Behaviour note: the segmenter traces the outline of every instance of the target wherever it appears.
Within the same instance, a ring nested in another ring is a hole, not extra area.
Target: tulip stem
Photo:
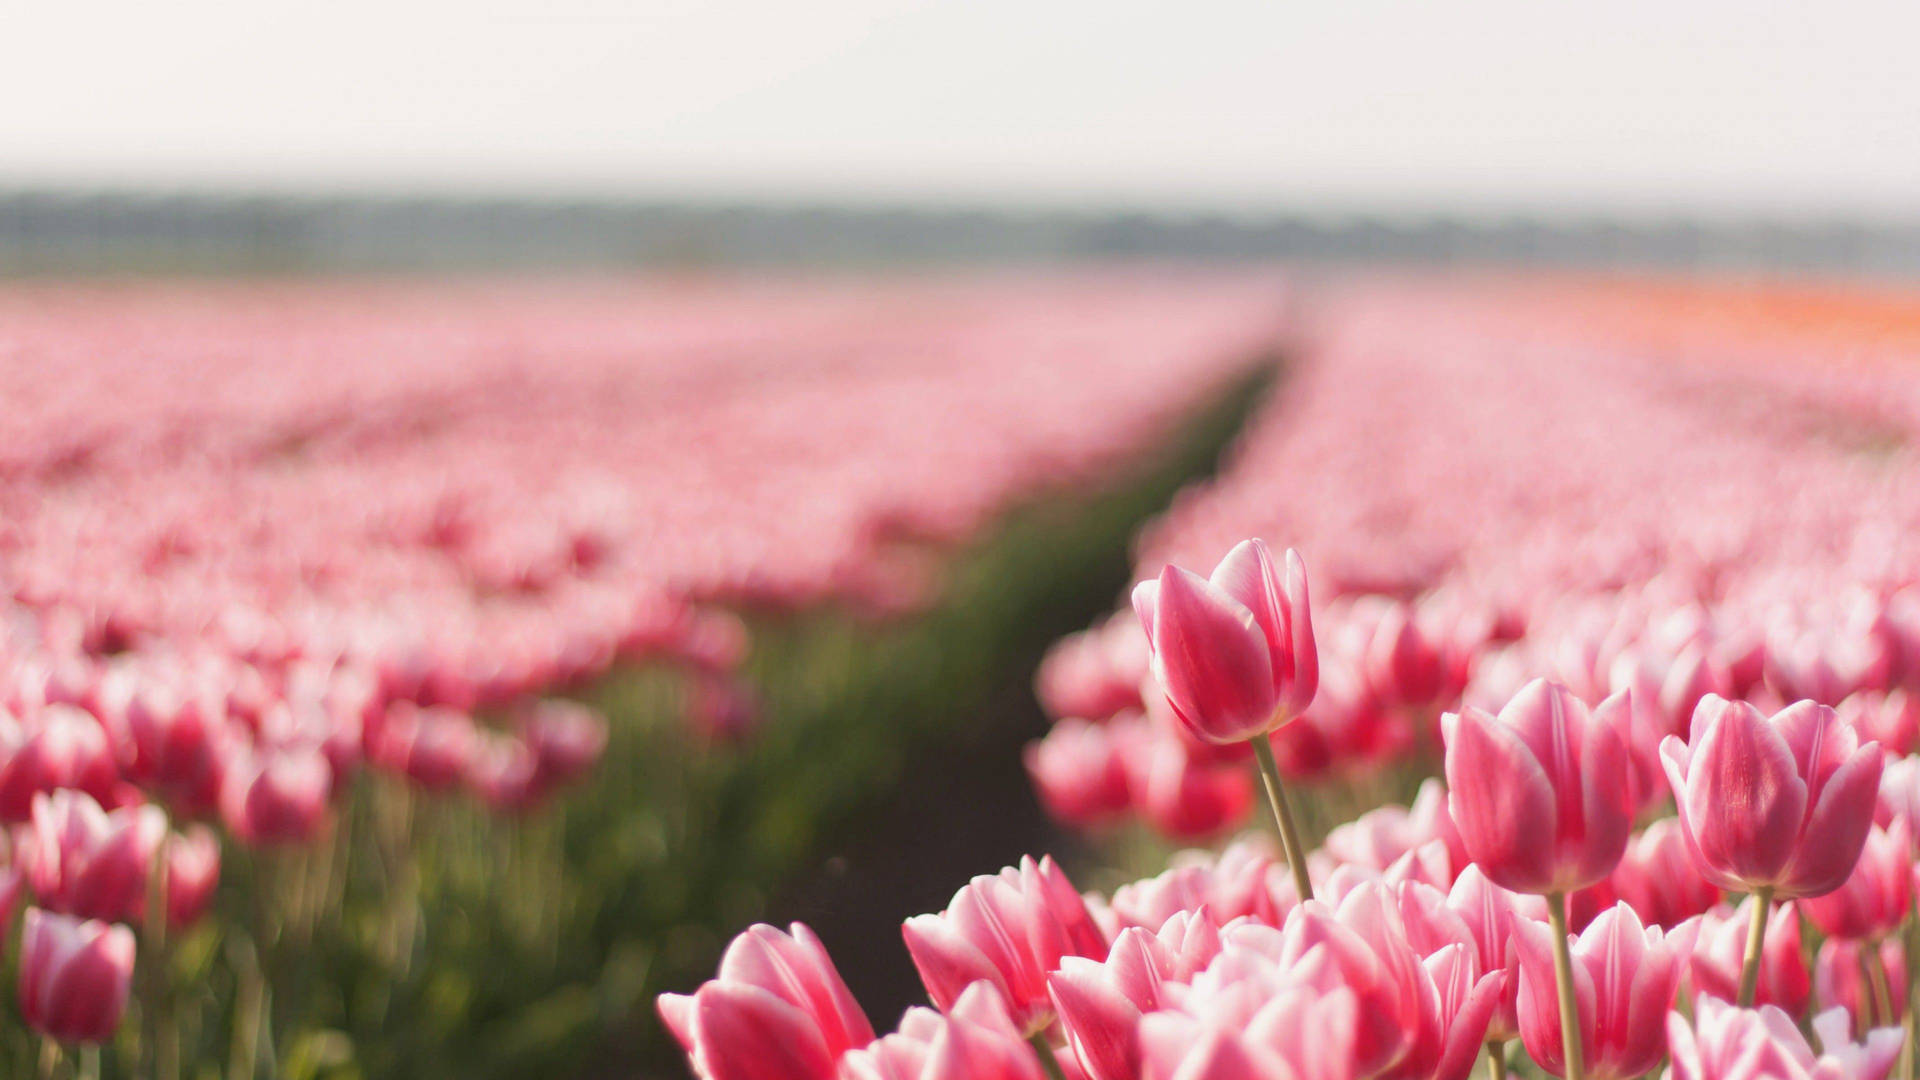
[[[168,910],[168,869],[165,844],[152,860],[146,894],[144,958],[147,965],[147,1000],[141,1004],[147,1035],[143,1048],[148,1056],[149,1073],[153,1080],[179,1080],[178,1034],[171,1013],[171,974],[169,969]]]
[[[1860,959],[1871,993],[1877,1018],[1876,1026],[1900,1026],[1903,1018],[1895,1014],[1890,993],[1890,988],[1880,953],[1879,943],[1876,939],[1861,949]]]
[[[1554,948],[1554,963],[1565,1067],[1564,1080],[1584,1080],[1584,1055],[1573,972],[1568,925],[1566,896],[1562,891],[1548,894],[1548,913]]]
[[[50,1036],[42,1035],[40,1041],[40,1049],[37,1074],[39,1080],[54,1080],[62,1055],[61,1046]]]
[[[1771,885],[1757,886],[1751,896],[1753,907],[1745,950],[1739,994],[1739,1007],[1751,1008],[1755,1002],[1766,928],[1772,905],[1773,889]]]
[[[1313,899],[1313,890],[1306,864],[1303,848],[1286,798],[1281,776],[1272,749],[1269,734],[1262,733],[1250,739],[1280,836],[1284,854],[1287,859],[1299,900],[1304,901]]]
[[[100,1050],[97,1044],[87,1043],[80,1046],[78,1053],[78,1080],[100,1080]]]
[[[1029,1036],[1028,1041],[1034,1048],[1039,1061],[1050,1080],[1065,1080],[1065,1074],[1044,1031],[1040,1031]]]
[[[1508,1072],[1505,1053],[1506,1047],[1505,1042],[1489,1040],[1485,1045],[1490,1080],[1506,1080]]]

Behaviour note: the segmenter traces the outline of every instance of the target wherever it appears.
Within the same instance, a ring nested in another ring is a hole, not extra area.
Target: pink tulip
[[[1593,1080],[1624,1080],[1649,1072],[1663,1057],[1662,1025],[1684,970],[1694,928],[1686,924],[1669,935],[1657,927],[1646,927],[1624,903],[1600,914],[1573,942],[1573,975],[1586,1073]],[[1561,1024],[1554,972],[1552,930],[1543,924],[1527,921],[1517,924],[1515,944],[1520,960],[1518,1015],[1522,1040],[1533,1060],[1553,1076],[1565,1075]]]
[[[33,795],[61,788],[74,788],[85,791],[104,803],[113,801],[120,778],[107,734],[93,715],[66,704],[52,704],[23,721],[0,710],[0,822],[23,823],[30,819]]]
[[[403,704],[393,707],[373,737],[368,756],[375,764],[404,775],[428,791],[446,790],[464,779],[478,746],[478,736],[471,716],[447,707],[418,708]]]
[[[1368,684],[1387,704],[1409,707],[1423,707],[1434,703],[1442,691],[1446,672],[1439,647],[1425,636],[1407,605],[1395,603],[1385,608],[1372,629],[1362,657]]]
[[[1340,989],[1323,995],[1306,986],[1288,986],[1273,994],[1260,994],[1261,1005],[1230,1021],[1196,1017],[1178,1012],[1161,1012],[1146,1017],[1140,1026],[1141,1080],[1291,1080],[1302,1076],[1323,1080],[1362,1080],[1350,1063],[1355,1052],[1358,1005],[1352,992]]]
[[[1695,712],[1688,743],[1671,736],[1662,743],[1662,757],[1678,803],[1679,819],[1698,868],[1707,880],[1728,891],[1767,889],[1778,898],[1817,896],[1841,886],[1858,858],[1872,819],[1883,764],[1877,743],[1859,745],[1855,734],[1829,707],[1804,700],[1767,718],[1751,705],[1708,696]]]
[[[223,820],[236,837],[251,845],[300,844],[312,838],[324,823],[332,780],[331,770],[325,757],[316,750],[290,748],[237,755],[223,778],[221,804]]]
[[[768,925],[756,925],[735,938],[724,954],[716,977],[690,995],[662,994],[656,1003],[664,1024],[681,1044],[700,1080],[832,1080],[836,1061],[845,1053],[873,1042],[872,1027],[846,987],[818,938],[805,926],[796,922],[786,934]]]
[[[1884,827],[1898,820],[1906,823],[1910,840],[1920,841],[1920,757],[1906,756],[1886,760],[1877,796],[1874,821]]]
[[[1171,732],[1115,731],[1122,763],[1126,767],[1130,797],[1140,816],[1157,831],[1179,840],[1198,840],[1212,837],[1244,823],[1251,814],[1256,799],[1253,776],[1245,767],[1208,761]]]
[[[597,764],[605,750],[609,736],[606,719],[598,712],[578,703],[556,699],[541,701],[520,717],[520,738],[533,753],[540,785],[550,788],[576,783]]]
[[[1142,1017],[1162,1007],[1161,986],[1168,981],[1191,981],[1222,949],[1218,931],[1203,909],[1193,914],[1183,912],[1172,917],[1157,934],[1133,926],[1119,932],[1104,962],[1080,957],[1063,958],[1060,968],[1048,977],[1049,990],[1070,1047],[1088,1080],[1128,1080],[1139,1075],[1140,1055],[1136,1035]]]
[[[1446,748],[1445,767],[1452,816],[1467,852],[1494,883],[1518,892],[1541,894],[1565,893],[1591,885],[1609,874],[1623,854],[1632,821],[1631,785],[1622,783],[1627,756],[1616,718],[1629,707],[1626,693],[1609,699],[1592,712],[1563,685],[1535,679],[1495,717],[1471,706],[1443,718]]]
[[[123,926],[52,913],[30,906],[25,913],[19,970],[18,1003],[23,1021],[35,1031],[64,1042],[103,1043],[112,1038],[126,1007],[135,958],[135,941],[132,932]]]
[[[166,882],[168,922],[175,929],[183,929],[199,921],[210,904],[219,882],[221,853],[218,839],[210,828],[196,824],[184,832],[170,835],[166,844],[167,872]]]
[[[1448,880],[1469,862],[1457,829],[1447,810],[1445,789],[1437,779],[1425,780],[1412,807],[1386,806],[1370,810],[1353,821],[1329,831],[1322,850],[1337,863],[1382,871],[1407,854],[1432,841],[1441,841],[1449,867]]]
[[[22,847],[21,860],[38,903],[57,912],[108,921],[137,920],[144,909],[152,863],[168,833],[165,812],[150,804],[106,811],[90,796],[78,791],[63,789],[35,796],[31,828]]]
[[[1172,565],[1165,568],[1157,581],[1142,582],[1133,592],[1133,603],[1151,648],[1153,671],[1177,717],[1195,734],[1211,743],[1236,743],[1270,731],[1307,709],[1318,685],[1318,669],[1304,568],[1297,554],[1289,550],[1284,588],[1266,543],[1255,538],[1237,545],[1206,580]]]
[[[1671,1048],[1673,1080],[1885,1080],[1899,1056],[1904,1036],[1899,1028],[1880,1028],[1868,1033],[1863,1044],[1851,1043],[1845,1010],[1833,1009],[1814,1017],[1813,1026],[1823,1050],[1818,1057],[1788,1014],[1772,1006],[1745,1010],[1710,998],[1698,1001],[1693,1025],[1677,1012],[1666,1017],[1668,1040]]]
[[[1294,901],[1284,883],[1285,873],[1276,863],[1270,846],[1253,838],[1233,843],[1216,856],[1195,854],[1176,859],[1174,864],[1158,876],[1119,887],[1112,896],[1112,912],[1121,925],[1157,930],[1179,915],[1205,910],[1219,924],[1246,917],[1276,927]]]
[[[1894,1024],[1906,1014],[1908,983],[1904,944],[1896,939],[1889,939],[1876,946],[1860,941],[1835,938],[1822,943],[1813,967],[1815,995],[1824,1007],[1844,1007],[1854,1021],[1852,1030],[1857,1035],[1865,1035],[1875,1022]],[[1869,973],[1865,964],[1875,964],[1879,970]],[[1884,979],[1878,990],[1874,985],[1874,979]],[[1880,1003],[1879,994],[1886,994],[1884,1008]]]
[[[1630,905],[1645,922],[1671,929],[1690,917],[1707,912],[1721,901],[1722,891],[1704,879],[1692,861],[1679,823],[1670,817],[1657,820],[1630,840],[1621,861],[1609,879],[1613,895]]]
[[[867,1047],[850,1051],[838,1062],[837,1080],[1042,1080],[1043,1071],[1033,1048],[1029,1047],[993,990],[986,983],[976,983],[963,992],[947,1015],[922,1007],[907,1010],[896,1033],[883,1036]]]
[[[1797,901],[1802,912],[1828,937],[1873,941],[1896,931],[1912,909],[1913,869],[1908,825],[1898,820],[1885,830],[1872,826],[1855,867],[1839,888],[1820,896]]]
[[[1547,918],[1546,903],[1540,897],[1509,891],[1491,883],[1477,865],[1470,865],[1458,876],[1447,898],[1447,906],[1459,916],[1471,933],[1481,971],[1500,973],[1500,997],[1488,1023],[1487,1041],[1506,1042],[1519,1036],[1517,1009],[1519,955],[1512,945],[1518,922],[1544,922]]]
[[[1051,816],[1062,823],[1083,828],[1105,825],[1124,813],[1129,804],[1128,773],[1113,735],[1106,725],[1068,719],[1056,722],[1045,738],[1027,745],[1022,759],[1041,801]]]
[[[1702,916],[1689,971],[1689,981],[1695,995],[1716,997],[1731,1002],[1737,1000],[1754,899],[1749,896],[1736,910],[1722,906]],[[1799,918],[1791,905],[1783,905],[1772,911],[1764,933],[1755,1002],[1777,1006],[1796,1016],[1804,1012],[1811,989],[1811,978],[1803,953]]]
[[[124,715],[131,755],[127,773],[137,782],[157,788],[174,812],[188,816],[215,811],[228,735],[223,711],[210,695],[182,695],[161,684],[142,686],[125,704]]]
[[[1036,863],[1029,858],[997,875],[981,875],[957,892],[947,909],[937,915],[920,915],[906,920],[902,928],[907,947],[935,1006],[949,1011],[963,991],[975,981],[987,980],[1001,994],[1022,1030],[1029,1033],[1043,1029],[1054,1018],[1045,979],[1067,956],[1102,957],[1109,947],[1078,893],[1049,857]]]
[[[1906,755],[1920,748],[1920,698],[1901,688],[1883,693],[1868,691],[1852,694],[1834,706],[1842,719],[1852,725],[1862,738],[1879,742],[1888,755]]]

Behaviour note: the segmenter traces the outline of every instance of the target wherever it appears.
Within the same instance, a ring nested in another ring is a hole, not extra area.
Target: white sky
[[[771,4],[576,0],[517,5],[485,0],[225,0],[0,0],[0,182],[294,189],[432,190],[1262,208],[1817,214],[1862,213],[1920,219],[1920,3],[1827,4],[1338,0],[1143,4],[1112,0],[789,0]]]

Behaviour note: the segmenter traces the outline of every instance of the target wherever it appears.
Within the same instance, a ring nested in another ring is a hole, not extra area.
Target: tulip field
[[[0,282],[0,927],[0,1074],[49,1078],[686,1077],[708,1080],[1571,1080],[1913,1080],[1920,923],[1920,297],[1876,283],[1160,266],[880,275]],[[945,904],[809,890],[825,880],[872,892],[861,866],[931,857]],[[889,962],[918,975],[910,1007],[879,992]],[[1006,851],[985,866],[941,852]]]
[[[943,911],[905,916],[900,930],[928,1000],[899,1018],[867,1016],[808,926],[755,926],[736,937],[711,980],[657,1004],[698,1077],[987,1080],[1457,1080],[1479,1072],[1592,1080],[1912,1077],[1916,849],[1920,724],[1920,301],[1868,286],[1749,287],[1678,282],[1375,274],[1324,281],[1301,298],[1290,365],[1216,476],[1183,492],[1139,535],[1133,587],[1111,613],[1054,645],[1035,682],[1054,725],[1024,756],[1038,798],[1063,825],[1092,836],[1109,863],[1067,868],[1044,854],[962,881]]]

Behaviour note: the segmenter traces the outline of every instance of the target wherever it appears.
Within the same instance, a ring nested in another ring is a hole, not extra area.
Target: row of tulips
[[[1331,832],[1317,851],[1304,850],[1268,740],[1312,705],[1319,670],[1303,565],[1293,553],[1277,561],[1257,539],[1239,546],[1205,579],[1172,567],[1136,593],[1155,689],[1188,736],[1210,747],[1251,743],[1278,827],[1279,853],[1252,839],[1103,895],[1079,892],[1048,858],[972,880],[941,913],[907,919],[902,931],[934,1009],[910,1009],[894,1033],[877,1038],[811,932],[754,927],[734,942],[714,979],[689,996],[664,995],[658,1009],[704,1080],[1085,1078],[1089,1080],[1461,1080],[1484,1058],[1501,1078],[1517,1041],[1534,1069],[1572,1080],[1627,1080],[1669,1066],[1679,1080],[1758,1080],[1764,1076],[1885,1080],[1903,1054],[1911,987],[1917,757],[1893,763],[1833,708],[1805,699],[1772,712],[1708,692],[1693,708],[1687,733],[1662,740],[1657,788],[1630,767],[1637,713],[1652,707],[1631,686],[1594,704],[1549,678],[1529,681],[1494,714],[1468,704],[1440,718],[1445,788],[1431,780],[1413,807],[1377,809]],[[1816,980],[1806,971],[1803,920],[1817,932]],[[1821,1009],[1809,1017],[1809,983],[1817,983]]]
[[[1335,792],[1433,766],[1440,713],[1465,702],[1496,709],[1533,676],[1554,676],[1592,704],[1631,687],[1640,701],[1627,753],[1641,791],[1658,791],[1663,738],[1685,734],[1695,706],[1709,692],[1775,709],[1803,698],[1834,706],[1862,732],[1897,754],[1920,749],[1920,436],[1920,372],[1902,339],[1796,334],[1769,343],[1719,323],[1689,323],[1668,304],[1661,334],[1648,312],[1608,309],[1606,286],[1476,281],[1466,284],[1366,281],[1326,291],[1313,306],[1310,343],[1221,476],[1177,500],[1143,538],[1143,578],[1167,562],[1216,558],[1234,536],[1258,534],[1321,553],[1320,694],[1272,743],[1281,774]],[[1257,794],[1240,748],[1216,749],[1189,737],[1150,684],[1147,633],[1125,613],[1057,645],[1040,672],[1038,695],[1059,726],[1027,755],[1041,800],[1065,823],[1100,829],[1133,815],[1178,840],[1209,838],[1248,821]],[[1599,307],[1621,317],[1595,321],[1580,317]]]

